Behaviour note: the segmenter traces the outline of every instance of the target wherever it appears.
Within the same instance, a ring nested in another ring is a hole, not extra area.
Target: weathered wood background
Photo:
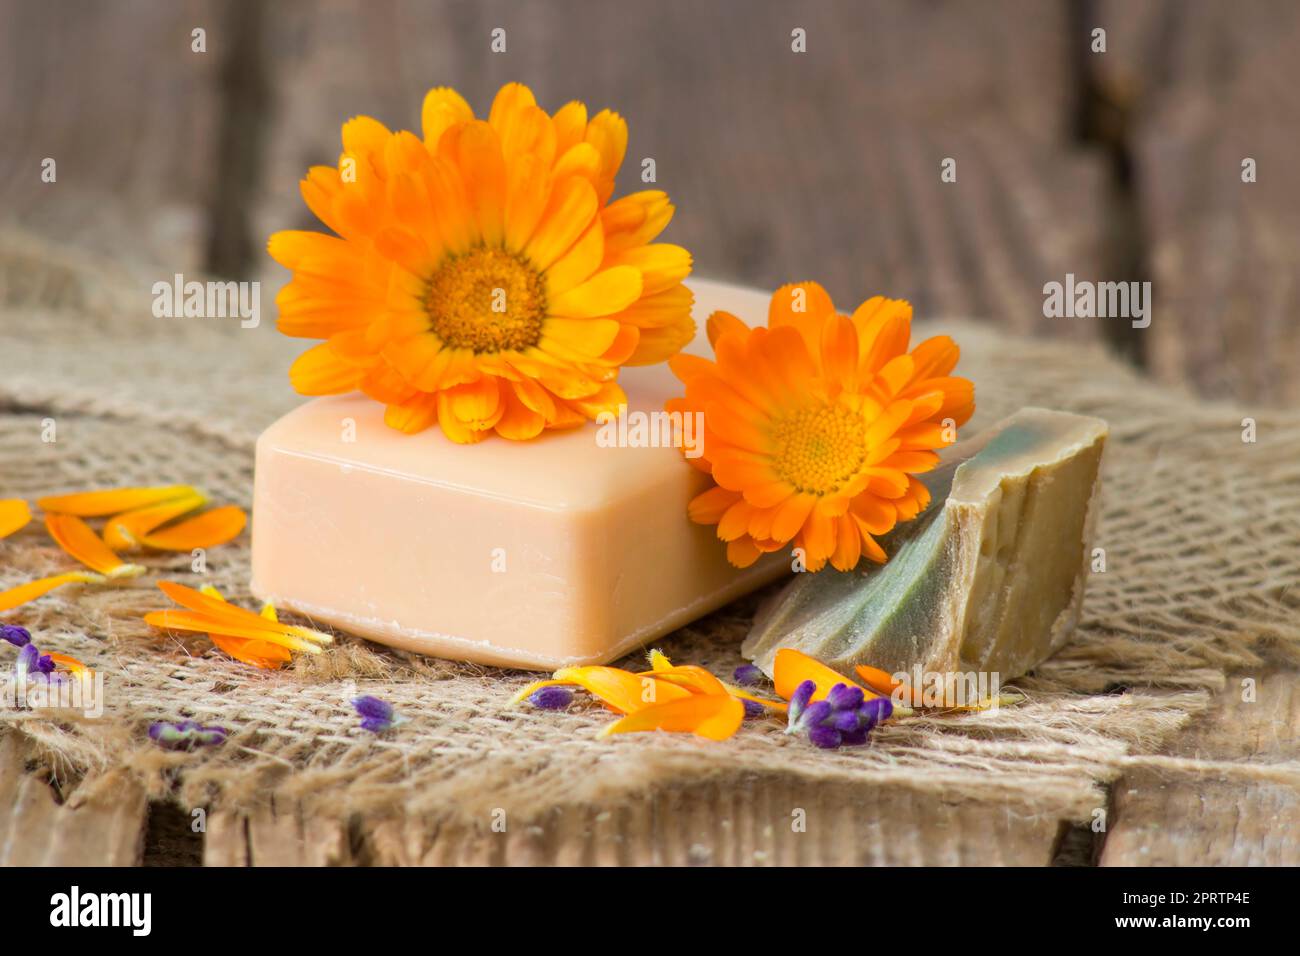
[[[876,292],[911,298],[921,315],[968,315],[1030,335],[1100,337],[1160,380],[1249,404],[1300,406],[1300,185],[1294,165],[1300,104],[1300,4],[1203,0],[997,0],[983,3],[840,0],[479,2],[155,0],[110,4],[84,0],[0,0],[0,223],[88,248],[150,276],[200,270],[279,281],[261,247],[273,229],[311,225],[296,186],[307,165],[337,158],[339,123],[358,112],[417,129],[423,90],[453,84],[482,109],[501,82],[522,79],[552,108],[572,98],[619,109],[632,125],[624,190],[648,156],[680,210],[669,237],[693,249],[699,273],[765,286],[816,277],[846,306]],[[54,795],[0,742],[0,862],[515,862],[994,862],[1209,863],[1300,862],[1296,796],[1258,787],[1137,776],[1113,787],[1110,835],[1063,830],[1058,820],[1009,820],[998,806],[879,800],[862,793],[674,792],[648,796],[643,809],[614,820],[582,809],[514,845],[486,844],[401,821],[326,831],[286,807],[253,819],[212,818],[206,838],[129,787]],[[1234,759],[1294,759],[1299,697],[1281,694],[1268,709],[1234,706],[1231,692],[1178,751]],[[1066,277],[1153,282],[1151,327],[1135,331],[1124,320],[1044,318],[1042,285]],[[790,801],[817,801],[826,829],[817,841],[788,840]],[[60,833],[46,848],[12,838],[21,832]],[[490,32],[505,29],[507,52],[490,53]],[[57,183],[40,181],[44,158],[57,161]],[[957,160],[957,182],[940,181],[943,159]],[[807,53],[791,52],[794,28],[807,31]],[[1106,29],[1106,53],[1090,51],[1095,27]],[[1256,161],[1258,182],[1242,183],[1244,159]],[[1260,686],[1286,686],[1296,674],[1270,674]],[[205,31],[206,52],[191,49],[197,28]]]

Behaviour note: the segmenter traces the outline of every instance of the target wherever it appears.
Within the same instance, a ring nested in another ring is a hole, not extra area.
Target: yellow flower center
[[[796,410],[775,421],[772,432],[775,450],[772,464],[779,475],[801,492],[823,495],[834,493],[859,471],[865,458],[864,424],[862,416],[839,404],[812,405]]]
[[[544,278],[524,258],[498,248],[478,248],[462,255],[447,257],[430,279],[425,302],[434,332],[449,347],[470,349],[477,353],[491,353],[509,350],[524,350],[540,341],[546,310]]]

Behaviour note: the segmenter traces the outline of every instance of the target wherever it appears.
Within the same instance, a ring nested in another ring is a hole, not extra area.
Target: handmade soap
[[[789,571],[788,556],[775,555],[742,572],[730,566],[712,528],[692,524],[685,515],[688,501],[707,487],[710,479],[683,461],[681,451],[649,437],[662,434],[649,417],[682,388],[665,366],[625,369],[619,377],[630,401],[623,427],[603,430],[595,423],[520,443],[492,437],[476,445],[453,445],[437,428],[406,436],[383,425],[383,406],[357,395],[311,400],[268,428],[257,443],[251,588],[259,598],[386,644],[438,656],[534,669],[608,662]],[[697,320],[720,308],[750,315],[765,315],[768,296],[732,287],[695,282]],[[691,347],[708,355],[707,339]]]
[[[1100,419],[1028,407],[972,439],[950,448],[941,467],[924,477],[934,499],[925,513],[885,538],[888,564],[845,573],[830,570],[799,575],[762,607],[741,651],[770,673],[776,650],[792,646],[849,675],[858,663],[893,672],[998,674],[1003,681],[1025,673],[1063,645],[1077,621],[1089,562],[1101,457],[1108,426]]]

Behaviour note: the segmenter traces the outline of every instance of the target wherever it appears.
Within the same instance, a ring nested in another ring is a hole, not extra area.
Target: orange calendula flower
[[[268,252],[295,275],[277,297],[281,333],[325,341],[303,353],[290,370],[290,382],[303,395],[326,395],[360,390],[386,406],[385,422],[410,434],[438,423],[450,440],[469,444],[493,432],[510,439],[531,439],[544,429],[576,426],[627,401],[616,380],[620,366],[663,362],[693,338],[692,295],[680,282],[691,272],[691,255],[679,246],[652,242],[672,218],[673,208],[663,191],[643,191],[609,202],[628,138],[625,120],[607,109],[590,118],[584,105],[573,101],[552,115],[538,106],[529,88],[514,82],[500,89],[485,120],[477,118],[466,101],[450,88],[434,88],[424,98],[422,138],[361,116],[344,123],[339,165],[313,167],[300,187],[307,205],[336,235],[291,230],[272,235]]]
[[[862,556],[883,563],[887,557],[875,538],[917,515],[930,501],[926,488],[916,476],[937,465],[935,450],[951,444],[974,410],[973,386],[967,379],[951,376],[960,350],[948,336],[931,337],[908,352],[912,311],[909,303],[877,297],[862,304],[850,317],[837,314],[827,293],[814,282],[781,287],[771,299],[767,327],[750,328],[730,313],[715,312],[707,324],[715,361],[682,353],[671,360],[672,369],[685,386],[686,396],[668,402],[668,411],[704,414],[703,454],[686,460],[712,475],[716,485],[690,502],[689,517],[700,524],[715,524],[732,563],[741,568],[791,543],[802,550],[806,569],[816,572],[829,562],[841,571],[855,567]]]

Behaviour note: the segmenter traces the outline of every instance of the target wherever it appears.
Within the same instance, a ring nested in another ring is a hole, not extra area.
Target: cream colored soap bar
[[[1099,419],[1029,407],[950,451],[945,465],[925,477],[935,503],[915,521],[896,530],[883,544],[891,557],[886,566],[845,573],[830,571],[800,575],[762,608],[741,650],[770,673],[775,651],[782,647],[794,647],[850,675],[855,664],[866,664],[891,672],[998,674],[1005,681],[1028,671],[1064,644],[1077,621],[1089,563],[1099,466],[1108,426]]]
[[[376,641],[431,655],[533,669],[608,662],[789,571],[788,558],[776,555],[742,572],[729,566],[713,528],[689,523],[687,502],[708,486],[708,478],[682,460],[681,450],[669,447],[601,447],[596,423],[518,444],[492,437],[474,446],[453,445],[436,427],[410,437],[383,425],[382,406],[362,396],[312,400],[271,426],[258,440],[253,523],[253,592],[260,598]],[[665,366],[624,370],[621,377],[632,413],[656,412],[682,388]],[[718,307],[759,316],[766,314],[768,296],[731,287],[695,282],[697,320]]]

